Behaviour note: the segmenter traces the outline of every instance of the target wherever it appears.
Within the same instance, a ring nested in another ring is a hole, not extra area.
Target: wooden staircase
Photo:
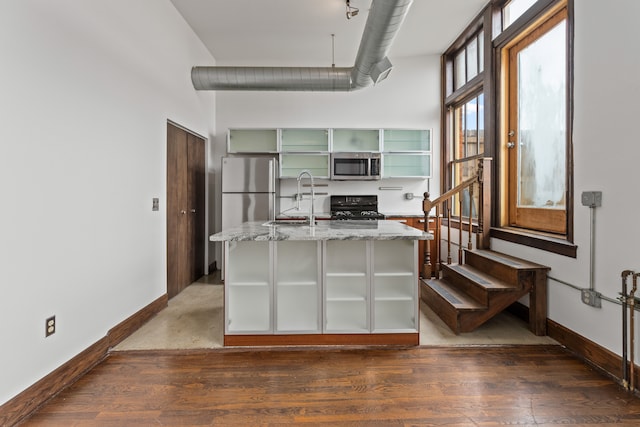
[[[456,334],[472,331],[527,294],[530,294],[529,309],[529,327],[537,335],[546,335],[546,278],[548,267],[489,250],[476,249],[472,250],[464,249],[464,262],[459,264],[440,264],[440,278],[421,280],[421,298],[447,325]]]
[[[548,267],[490,250],[491,198],[491,158],[480,158],[475,160],[475,173],[432,201],[428,192],[424,193],[423,208],[425,219],[425,232],[430,232],[427,225],[431,217],[435,223],[433,234],[436,243],[433,257],[430,251],[430,245],[424,245],[424,259],[422,271],[425,279],[421,279],[421,299],[456,333],[470,332],[529,293],[529,328],[537,335],[546,335],[547,309],[547,277]],[[452,228],[457,228],[459,264],[451,264]],[[446,241],[446,252],[440,247]],[[446,227],[446,235],[442,235],[442,227]],[[476,236],[474,249],[472,234]],[[435,210],[435,216],[431,216],[431,210]],[[462,236],[466,234],[466,246]],[[468,165],[471,171],[473,165]]]

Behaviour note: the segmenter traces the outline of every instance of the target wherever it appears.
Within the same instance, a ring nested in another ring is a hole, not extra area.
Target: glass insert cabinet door
[[[385,153],[383,163],[383,175],[385,178],[406,177],[427,178],[431,177],[431,154],[427,153],[399,154],[401,153]]]
[[[230,129],[227,136],[227,151],[230,153],[273,153],[277,152],[277,146],[278,142],[276,129]]]
[[[329,152],[329,131],[326,129],[281,129],[281,152]]]
[[[541,27],[542,31],[532,33],[509,50],[509,126],[507,146],[509,161],[509,220],[512,225],[556,233],[566,233],[566,199],[567,83],[566,18],[560,12]]]
[[[321,241],[275,241],[275,333],[319,333],[321,329],[321,301],[321,280],[320,273]]]
[[[329,154],[311,153],[307,154],[297,153],[284,153],[280,155],[280,178],[296,178],[302,170],[309,170],[315,178],[329,178],[330,174],[329,161]]]
[[[241,242],[226,242],[225,272],[226,276],[225,303],[226,333],[267,333],[272,331],[272,317],[271,308],[272,304],[271,255],[272,248],[269,242]],[[251,259],[251,264],[245,261]]]
[[[371,151],[375,152],[380,151],[380,131],[377,129],[333,129],[333,152],[346,152]]]

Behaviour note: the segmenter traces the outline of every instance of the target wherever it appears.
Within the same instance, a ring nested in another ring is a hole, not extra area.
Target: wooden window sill
[[[546,251],[573,258],[577,258],[577,245],[574,244],[562,238],[546,233],[537,233],[527,230],[507,227],[501,228],[496,228],[492,227],[490,230],[490,237]]]

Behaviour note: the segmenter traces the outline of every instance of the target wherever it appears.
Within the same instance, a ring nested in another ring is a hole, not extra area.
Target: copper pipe
[[[625,270],[621,273],[622,283],[622,291],[620,300],[622,304],[622,384],[625,389],[629,391],[629,380],[628,357],[628,348],[627,343],[628,339],[627,332],[627,323],[628,297],[627,280],[628,276],[633,275],[635,271]]]
[[[635,392],[635,365],[634,358],[635,340],[634,323],[635,301],[635,293],[637,289],[637,278],[640,274],[640,273],[633,274],[632,289],[629,295],[630,319],[630,323],[629,327],[630,333],[630,341],[629,345],[630,349],[630,388],[631,392]]]

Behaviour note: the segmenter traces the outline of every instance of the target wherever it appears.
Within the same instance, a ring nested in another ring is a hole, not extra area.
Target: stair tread
[[[548,269],[549,271],[550,267],[535,263],[522,259],[509,255],[491,250],[483,249],[474,249],[473,252],[478,255],[484,257],[489,258],[502,263],[516,269],[521,269],[525,270],[532,269]]]
[[[465,277],[475,283],[479,286],[490,291],[506,291],[518,289],[518,284],[511,284],[505,281],[501,280],[474,267],[466,264],[452,264],[450,265],[443,265],[443,270],[447,269],[452,270]]]
[[[464,293],[457,290],[444,279],[431,279],[429,280],[423,280],[426,284],[448,302],[453,307],[458,310],[485,310],[487,307]]]

